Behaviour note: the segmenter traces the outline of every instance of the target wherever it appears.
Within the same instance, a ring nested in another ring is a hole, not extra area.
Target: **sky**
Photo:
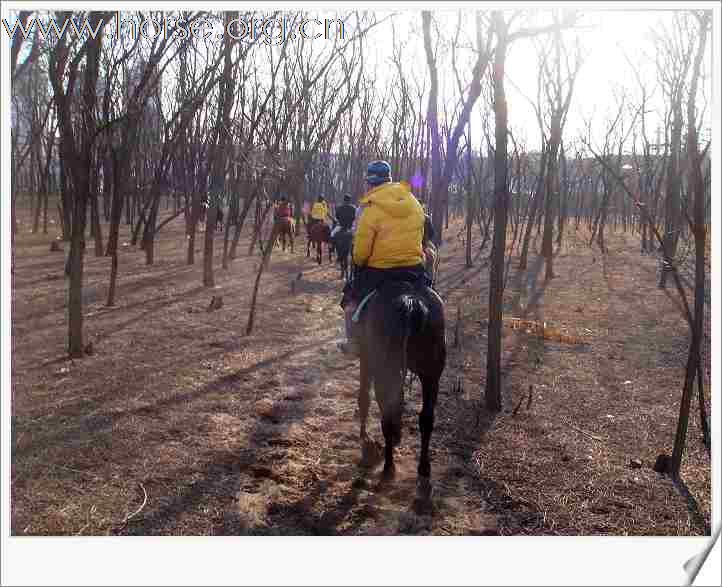
[[[570,141],[584,133],[585,122],[591,120],[596,145],[601,141],[607,118],[616,107],[615,94],[624,86],[631,91],[633,100],[637,96],[638,88],[629,59],[652,88],[656,85],[655,48],[648,31],[661,25],[671,26],[673,10],[621,10],[617,8],[589,9],[583,3],[574,5],[581,10],[580,24],[564,36],[569,40],[578,38],[586,55],[574,88],[573,98],[565,130],[565,140]],[[405,73],[412,78],[428,80],[428,72],[421,28],[421,9],[413,4],[400,4],[394,12],[389,11],[386,6],[372,11],[380,23],[367,36],[366,49],[368,53],[366,70],[377,78],[380,87],[396,83],[396,70],[391,61],[395,41],[403,45],[403,61]],[[537,150],[541,142],[536,116],[528,98],[536,100],[538,74],[536,40],[520,39],[509,46],[506,67],[506,87],[510,127],[516,139],[525,143],[527,150]],[[432,34],[438,51],[440,82],[442,86],[442,103],[452,104],[458,94],[451,64],[450,49],[461,13],[462,29],[458,45],[468,46],[474,43],[475,28],[474,24],[476,5],[486,10],[486,5],[469,3],[440,10],[435,6],[432,12],[439,29]],[[358,6],[324,4],[308,12],[321,19],[346,15]],[[658,88],[651,98],[648,126],[652,135],[659,124],[659,115],[664,109],[664,97]],[[478,149],[482,139],[481,114],[489,99],[482,95],[471,119],[472,140]],[[541,8],[530,7],[525,18],[541,25],[551,22],[550,9],[542,3]],[[472,54],[462,48],[457,53],[459,70],[466,81],[470,78]],[[699,91],[710,99],[712,78],[707,76]],[[711,42],[707,41],[706,72],[711,72]],[[710,126],[711,103],[704,114],[703,129]],[[273,8],[290,9],[282,4]],[[347,35],[355,31],[350,24]],[[425,99],[421,108],[426,109],[427,103]],[[258,10],[268,10],[262,4]]]
[[[586,56],[575,85],[564,138],[570,140],[584,133],[585,121],[590,120],[597,136],[592,138],[597,146],[601,140],[605,122],[612,111],[616,111],[615,93],[622,87],[628,88],[633,98],[637,97],[638,85],[632,69],[625,56],[637,67],[642,78],[650,82],[649,87],[656,86],[655,46],[647,33],[651,28],[671,24],[673,13],[669,10],[654,10],[584,9],[584,2],[575,6],[582,10],[581,26],[568,34],[567,38],[578,36]],[[538,67],[535,47],[532,41],[522,39],[515,42],[509,48],[506,64],[506,88],[510,126],[517,139],[522,138],[530,150],[539,149],[540,137],[536,116],[527,98],[536,100]],[[388,83],[394,83],[395,71],[382,65],[390,59],[394,27],[398,38],[405,41],[405,68],[409,74],[423,77],[428,72],[421,34],[421,11],[408,9],[392,13],[377,12],[378,18],[390,18],[372,32],[370,38],[372,58],[376,60],[376,75]],[[457,27],[458,9],[434,10],[434,16],[440,24],[442,35],[450,42]],[[650,101],[650,109],[656,109],[648,116],[648,129],[656,129],[658,113],[664,110],[663,97],[658,88]],[[442,85],[446,84],[448,95],[458,95],[450,62],[439,68]],[[466,36],[462,35],[462,42],[473,33],[474,13],[464,8],[463,26],[468,28]],[[472,121],[472,137],[481,137],[480,104]],[[705,61],[707,74],[711,71],[712,57],[709,35]],[[541,23],[550,23],[549,11],[539,10],[534,18]],[[711,100],[712,79],[708,76],[701,88]],[[704,127],[710,127],[711,103],[706,110]],[[471,79],[469,66],[466,80]]]

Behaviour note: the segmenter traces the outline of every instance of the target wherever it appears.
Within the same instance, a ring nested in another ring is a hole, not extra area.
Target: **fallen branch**
[[[103,478],[95,474],[89,472],[76,469],[67,466],[54,463],[50,463],[50,466],[60,469],[66,470],[72,472],[90,477],[98,480],[102,480]]]
[[[76,536],[80,536],[91,524],[92,522],[91,520],[92,516],[97,509],[95,505],[92,505],[88,512],[87,521],[87,522],[76,534]]]
[[[584,435],[590,438],[599,442],[604,442],[604,439],[601,438],[584,431],[568,422],[564,423],[571,428]]]
[[[519,410],[524,398],[522,396],[519,401],[517,405],[514,409],[512,413],[512,418],[514,418],[517,414]]]
[[[144,508],[147,503],[148,497],[147,493],[143,485],[140,482],[139,485],[142,490],[144,494],[144,499],[141,505],[136,511],[129,515],[127,515],[120,525],[122,527],[127,524],[127,522],[141,512]]]

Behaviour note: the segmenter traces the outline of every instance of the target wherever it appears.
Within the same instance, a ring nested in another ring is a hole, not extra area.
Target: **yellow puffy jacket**
[[[353,260],[356,265],[363,265],[382,269],[413,266],[423,263],[424,257],[422,246],[423,231],[425,218],[422,206],[410,191],[410,186],[406,182],[381,184],[371,190],[359,200],[363,210],[359,219],[353,242]]]
[[[311,218],[318,220],[325,220],[328,215],[328,207],[326,202],[318,202],[318,201],[313,204],[311,211]]]

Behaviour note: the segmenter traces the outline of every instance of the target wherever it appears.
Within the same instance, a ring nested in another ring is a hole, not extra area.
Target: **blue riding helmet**
[[[368,164],[367,171],[367,176],[366,180],[369,185],[379,185],[383,183],[391,181],[391,167],[389,163],[385,161],[377,160]]]

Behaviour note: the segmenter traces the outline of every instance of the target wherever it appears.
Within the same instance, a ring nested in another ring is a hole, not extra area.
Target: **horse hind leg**
[[[381,368],[386,372],[381,377],[376,379],[375,389],[377,402],[381,412],[381,426],[385,441],[384,466],[382,479],[392,479],[395,474],[395,469],[393,449],[400,444],[402,435],[402,412],[401,389],[402,383],[400,375],[394,376],[395,369],[390,369],[388,364]]]
[[[367,357],[362,349],[360,364],[360,383],[357,401],[358,405],[360,425],[360,433],[361,457],[360,466],[366,468],[372,467],[379,462],[381,455],[381,447],[377,442],[369,437],[367,430],[367,423],[370,405],[370,389],[372,382],[372,378],[370,374]]]
[[[418,468],[418,472],[419,478],[423,478],[427,483],[430,477],[431,471],[429,452],[430,439],[434,428],[434,413],[438,394],[439,382],[438,378],[433,378],[425,376],[421,377],[423,398],[422,403],[422,409],[419,415],[419,428],[421,436],[421,453]]]
[[[395,475],[395,467],[393,451],[395,447],[399,445],[401,440],[401,407],[400,402],[387,402],[383,409],[381,425],[385,443],[384,452],[384,467],[382,475],[384,479],[392,479]]]

